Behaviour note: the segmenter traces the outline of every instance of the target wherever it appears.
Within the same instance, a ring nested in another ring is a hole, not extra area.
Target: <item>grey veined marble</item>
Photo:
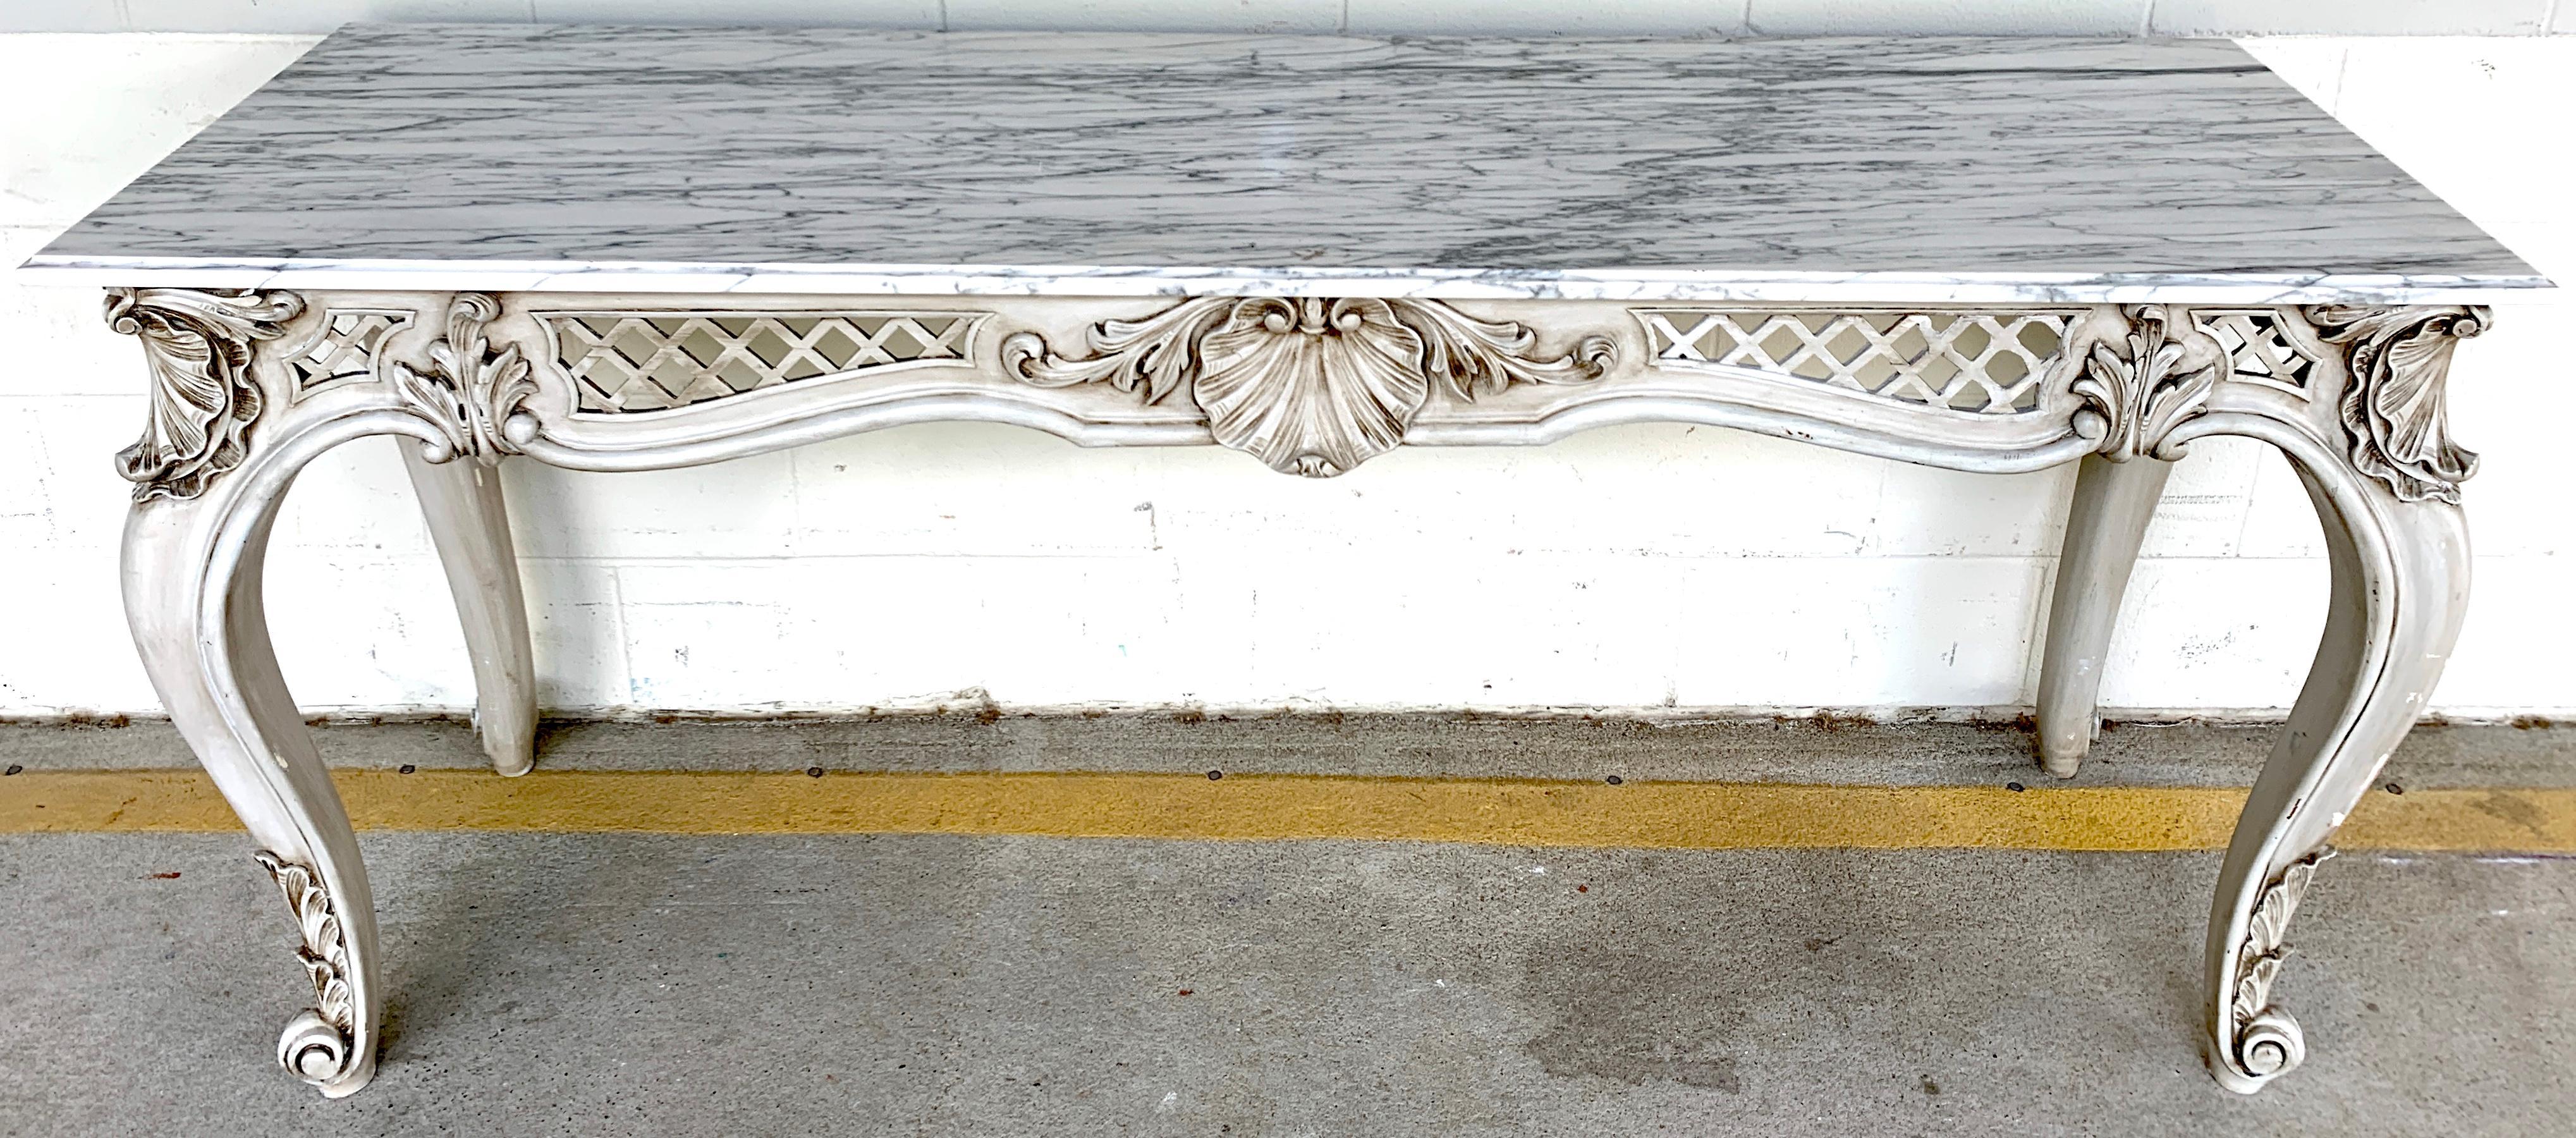
[[[1064,293],[1311,291],[1615,297],[2144,299],[2192,291],[2318,299],[2546,285],[2534,271],[2232,44],[2221,41],[1934,40],[1572,41],[392,26],[343,29],[48,247],[31,265],[71,276],[204,284],[372,284],[385,275],[429,287]]]

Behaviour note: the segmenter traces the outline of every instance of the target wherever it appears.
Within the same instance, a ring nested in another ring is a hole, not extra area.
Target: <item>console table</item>
[[[2304,479],[2330,545],[2332,608],[2314,668],[2226,852],[2208,925],[2205,1058],[2220,1084],[2250,1092],[2302,1061],[2302,1032],[2271,996],[2290,916],[2343,818],[2422,709],[2460,626],[2469,563],[2458,489],[2476,461],[2446,435],[2442,393],[2455,344],[2489,324],[2483,300],[2549,283],[2229,43],[2048,40],[1523,41],[417,26],[343,29],[32,259],[36,275],[105,287],[111,327],[140,337],[152,380],[148,423],[117,465],[135,485],[123,566],[133,636],[174,721],[243,820],[297,922],[312,998],[278,1045],[286,1070],[338,1097],[372,1077],[384,990],[367,880],[349,822],[279,673],[264,626],[260,563],[281,495],[313,456],[363,435],[400,435],[474,655],[480,738],[502,775],[529,769],[535,714],[527,627],[495,463],[513,457],[597,472],[690,466],[898,424],[959,418],[1017,424],[1087,446],[1221,444],[1283,474],[1346,478],[1392,447],[1544,443],[1591,427],[1648,421],[1718,425],[1947,468],[2005,474],[2082,463],[2047,639],[2039,718],[2048,767],[2069,774],[2090,736],[2102,648],[2167,467],[2198,437],[2240,434],[2279,447]]]

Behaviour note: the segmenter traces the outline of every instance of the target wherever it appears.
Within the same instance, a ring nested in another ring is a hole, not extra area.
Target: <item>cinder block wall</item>
[[[548,704],[561,709],[921,708],[990,699],[1010,708],[2010,708],[2027,702],[2071,471],[2005,478],[1944,473],[1708,429],[1636,428],[1597,432],[1548,449],[1401,450],[1342,480],[1302,482],[1216,449],[1089,451],[998,425],[907,428],[694,471],[591,477],[518,464],[508,470]],[[345,19],[542,19],[1300,31],[1578,34],[2461,32],[2456,38],[2276,38],[2248,42],[2255,54],[2547,273],[2576,282],[2575,153],[2562,138],[2576,95],[2576,37],[2576,0],[2332,3],[2032,0],[1960,6],[1824,0],[1604,5],[1312,0],[1086,3],[1063,0],[261,0],[71,0],[1,12],[0,259],[13,265]],[[143,418],[140,354],[101,325],[92,291],[0,283],[0,587],[0,715],[157,709],[123,635],[114,555],[128,490],[106,463]],[[2184,462],[2150,536],[2104,692],[2111,707],[2230,712],[2279,708],[2293,697],[2321,624],[2326,582],[2315,523],[2285,464],[2253,443],[2213,439]],[[2576,300],[2505,307],[2497,330],[2463,348],[2452,386],[2455,434],[2486,458],[2468,491],[2479,573],[2471,622],[2436,704],[2455,716],[2561,715],[2576,705],[2569,550],[2576,514],[2560,460],[2576,409],[2576,375],[2553,337],[2576,329]],[[318,462],[290,498],[269,573],[280,654],[308,710],[454,709],[471,703],[463,650],[391,441],[371,439]]]

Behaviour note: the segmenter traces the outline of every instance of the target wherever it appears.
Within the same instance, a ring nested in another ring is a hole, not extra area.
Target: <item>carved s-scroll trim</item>
[[[1424,367],[1429,374],[1446,382],[1452,396],[1462,400],[1500,394],[1514,383],[1549,385],[1583,383],[1601,378],[1615,360],[1615,345],[1609,336],[1595,334],[1578,339],[1569,355],[1554,357],[1535,357],[1536,334],[1521,323],[1480,321],[1447,306],[1427,301],[1390,300],[1393,313],[1422,334],[1426,353]]]
[[[1004,371],[1035,386],[1055,388],[1094,382],[1106,383],[1122,393],[1141,393],[1145,404],[1159,404],[1174,392],[1188,388],[1200,370],[1199,342],[1243,302],[1234,298],[1208,297],[1186,301],[1142,321],[1106,320],[1092,326],[1084,336],[1089,359],[1078,359],[1056,355],[1038,334],[1023,331],[1007,337],[999,348]]]
[[[247,457],[250,431],[262,412],[263,400],[251,368],[254,341],[276,338],[306,306],[302,297],[287,291],[204,291],[175,288],[115,288],[107,290],[104,316],[112,330],[140,338],[152,375],[149,409],[143,436],[116,456],[119,474],[136,483],[135,500],[195,498]]]
[[[2458,341],[2481,333],[2493,320],[2485,306],[2426,306],[2399,308],[2312,306],[2305,311],[2323,341],[2345,347],[2348,377],[2339,408],[2354,468],[2386,484],[2403,502],[2436,499],[2456,505],[2460,500],[2460,484],[2476,472],[2478,456],[2449,440],[2445,402],[2448,370]]]

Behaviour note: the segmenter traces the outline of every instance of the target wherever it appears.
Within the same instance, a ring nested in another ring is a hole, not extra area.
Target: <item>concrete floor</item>
[[[1234,717],[1157,714],[1057,716],[968,712],[853,719],[647,719],[635,721],[550,721],[539,729],[540,770],[612,770],[1125,771],[1354,774],[1386,776],[1682,779],[1907,785],[2002,784],[2008,781],[2091,786],[2249,786],[2279,732],[2279,724],[2238,722],[2106,723],[2076,779],[2059,784],[2037,771],[2028,724],[1779,718],[1650,721],[1624,718],[1316,714]],[[2391,777],[2426,786],[2576,787],[2576,725],[2528,718],[2509,725],[2424,725],[2411,732],[2387,768]],[[190,768],[196,762],[166,720],[0,723],[0,759],[32,769]],[[415,720],[313,721],[318,749],[333,767],[483,767],[468,724],[435,717]]]
[[[670,1134],[1316,1135],[1687,1134],[2568,1134],[2576,1114],[2576,859],[2348,855],[2329,864],[2301,911],[2281,996],[2309,1031],[2309,1064],[2250,1100],[2222,1092],[2201,1072],[2199,942],[2215,855],[1944,851],[1545,851],[1380,842],[1213,843],[922,836],[693,837],[380,832],[365,837],[390,968],[391,1030],[377,1082],[354,1099],[327,1103],[273,1069],[274,1031],[300,998],[279,901],[237,835],[74,834],[0,837],[0,1135]],[[2524,774],[2565,769],[2564,731],[2479,739],[2473,730],[2400,755],[2401,777],[2443,782],[2520,745]],[[767,759],[698,754],[707,763],[802,764],[812,756],[753,731]],[[2167,782],[2196,764],[2146,749],[2132,777]],[[1535,745],[1522,761],[1570,773],[1590,757]],[[17,730],[0,742],[21,763],[60,745]],[[385,744],[393,727],[325,732]]]

